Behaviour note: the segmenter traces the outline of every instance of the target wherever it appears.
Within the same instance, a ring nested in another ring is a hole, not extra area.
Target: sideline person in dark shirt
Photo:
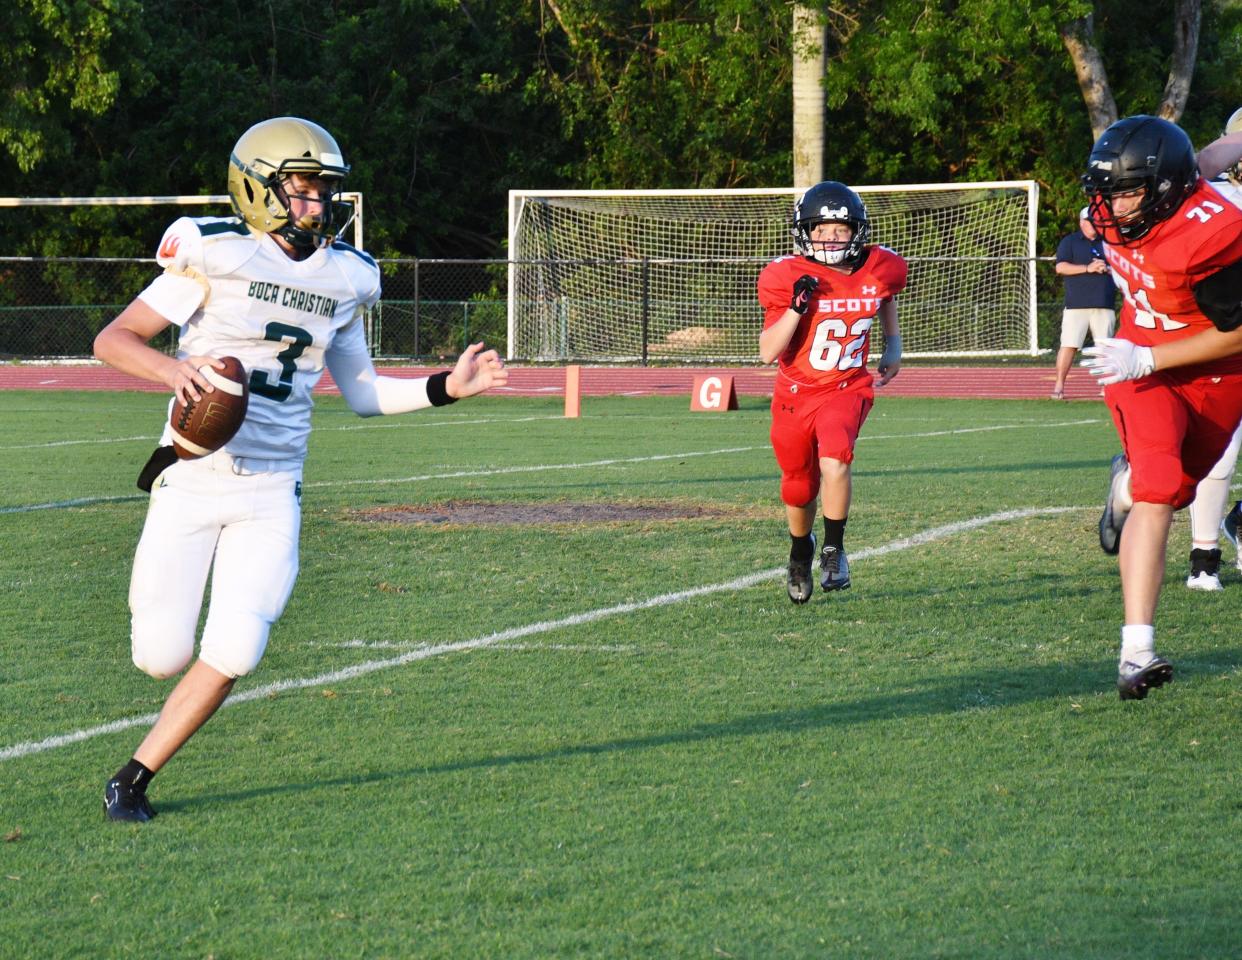
[[[1089,329],[1095,343],[1112,335],[1115,323],[1115,287],[1103,254],[1100,239],[1088,216],[1087,207],[1080,211],[1078,229],[1061,240],[1056,253],[1056,273],[1064,278],[1065,295],[1060,344],[1056,362],[1056,382],[1051,394],[1052,399],[1064,399],[1065,382],[1076,352],[1082,348]]]

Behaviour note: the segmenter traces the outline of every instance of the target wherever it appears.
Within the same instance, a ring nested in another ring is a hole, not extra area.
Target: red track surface
[[[926,367],[909,365],[883,392],[889,396],[960,398],[1047,399],[1055,378],[1052,367]],[[732,375],[739,396],[770,396],[775,372],[770,368],[628,368],[581,367],[581,395],[690,395],[694,377],[709,373]],[[134,378],[95,363],[75,365],[0,365],[0,390],[130,390],[164,392],[163,386]],[[555,367],[512,367],[508,387],[501,392],[516,396],[562,395],[565,371]],[[1098,399],[1098,390],[1085,371],[1072,371],[1066,393],[1067,399]],[[383,374],[393,376],[422,376],[444,367],[383,367]],[[316,394],[339,394],[327,372],[316,389]]]

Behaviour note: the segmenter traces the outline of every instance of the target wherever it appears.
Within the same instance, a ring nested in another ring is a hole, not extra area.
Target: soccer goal
[[[790,226],[793,204],[801,189],[597,191],[509,191],[508,354],[511,359],[599,362],[756,362],[762,317],[754,289],[759,269],[773,257],[794,252]],[[909,284],[898,300],[905,356],[953,357],[1037,354],[1036,243],[1038,185],[1032,180],[970,183],[855,187],[868,209],[874,242],[893,248],[910,262]]]

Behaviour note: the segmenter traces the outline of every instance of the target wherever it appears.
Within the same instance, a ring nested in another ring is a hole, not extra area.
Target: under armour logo
[[[1145,256],[1142,252],[1135,251],[1132,255],[1132,259],[1140,263],[1145,263]]]
[[[861,288],[861,292],[865,295],[873,295],[877,294],[878,290],[878,286],[863,285]]]
[[[781,409],[783,412],[792,413],[796,411],[793,405],[788,405],[784,403],[781,403]]]
[[[847,220],[849,217],[849,212],[847,208],[843,206],[839,208],[831,208],[824,206],[820,208],[820,216],[827,220]]]

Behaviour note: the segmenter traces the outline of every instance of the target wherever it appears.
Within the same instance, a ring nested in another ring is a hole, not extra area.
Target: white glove
[[[1123,381],[1141,378],[1153,372],[1154,362],[1151,348],[1137,345],[1128,340],[1110,337],[1101,339],[1092,346],[1083,350],[1084,359],[1081,365],[1097,378],[1101,386],[1115,384]]]

